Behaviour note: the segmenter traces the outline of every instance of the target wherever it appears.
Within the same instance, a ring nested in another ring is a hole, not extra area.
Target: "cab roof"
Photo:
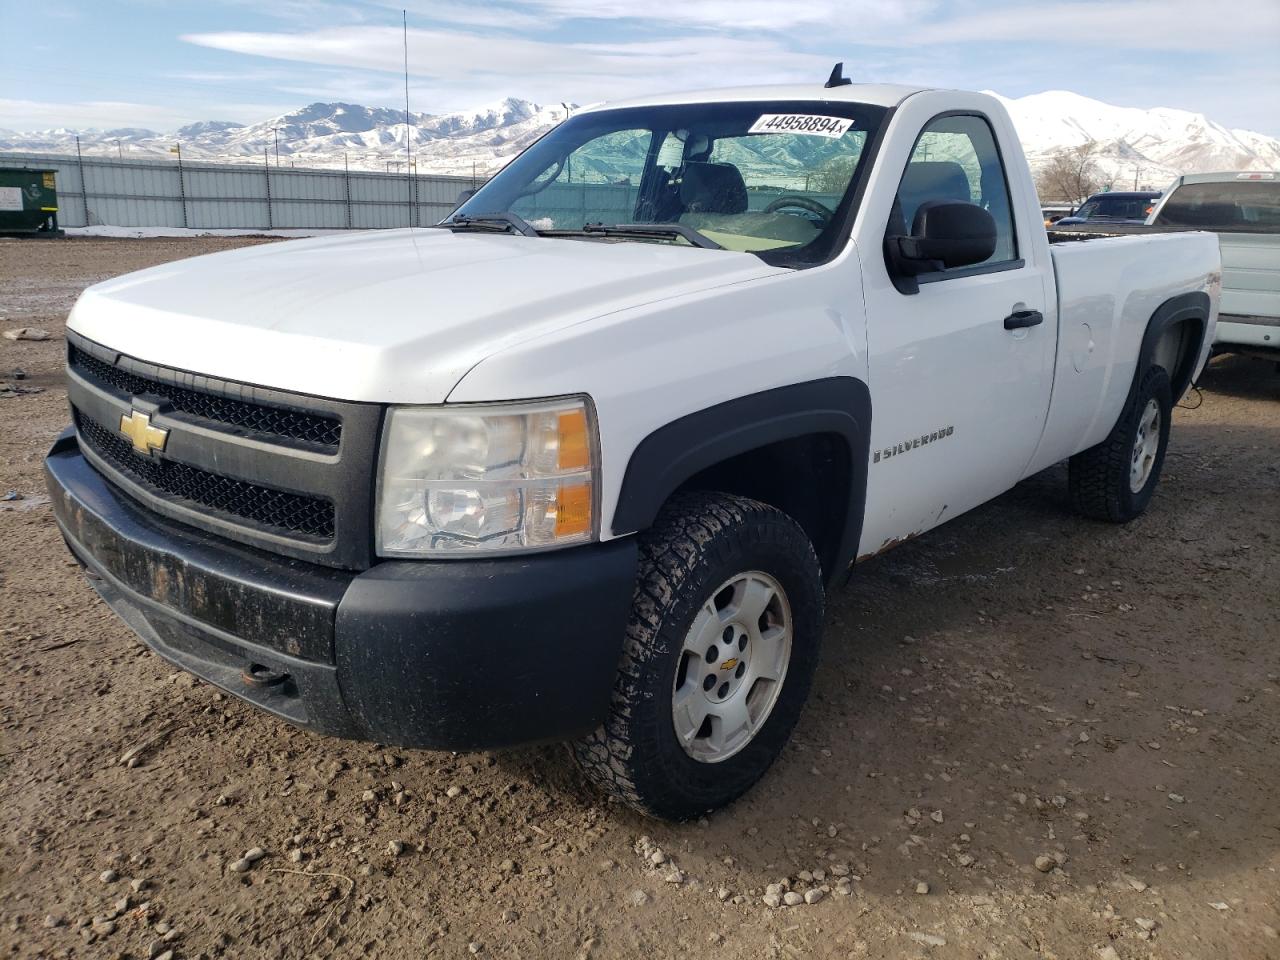
[[[747,86],[661,94],[646,97],[596,103],[579,109],[576,113],[607,109],[700,103],[728,103],[761,100],[784,101],[788,100],[852,102],[887,107],[896,106],[908,97],[929,88],[891,84],[848,84],[827,88],[821,83],[804,84]]]

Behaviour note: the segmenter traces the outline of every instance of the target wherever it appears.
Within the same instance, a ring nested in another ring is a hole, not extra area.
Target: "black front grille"
[[[132,396],[149,395],[164,399],[173,409],[219,424],[225,424],[292,442],[323,447],[336,452],[341,436],[341,422],[333,417],[201,391],[146,377],[104,361],[72,344],[68,361],[73,370],[91,382]]]
[[[155,459],[134,453],[130,444],[120,436],[81,412],[77,412],[77,425],[82,441],[114,470],[151,494],[178,501],[187,507],[212,511],[238,523],[248,522],[263,531],[332,541],[335,529],[334,504],[323,498],[282,491],[219,475],[175,461]]]

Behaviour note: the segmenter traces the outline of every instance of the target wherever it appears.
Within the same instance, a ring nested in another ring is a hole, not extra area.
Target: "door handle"
[[[1008,330],[1027,328],[1041,324],[1045,320],[1042,312],[1035,310],[1018,310],[1006,317],[1003,322],[1004,328]]]

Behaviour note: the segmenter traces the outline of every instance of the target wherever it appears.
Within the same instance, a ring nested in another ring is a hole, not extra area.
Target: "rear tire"
[[[819,562],[805,533],[790,517],[765,504],[739,496],[697,493],[676,496],[640,540],[640,565],[632,609],[608,718],[595,732],[572,745],[575,757],[587,776],[602,790],[646,815],[675,820],[692,818],[734,801],[763,775],[786,744],[807,698],[819,652],[824,598]]]
[[[1069,462],[1069,490],[1075,508],[1086,517],[1117,523],[1127,522],[1142,514],[1149,504],[1159,480],[1168,443],[1172,406],[1171,386],[1168,374],[1162,367],[1153,366],[1148,369],[1129,396],[1122,414],[1106,439],[1101,443],[1072,457]]]

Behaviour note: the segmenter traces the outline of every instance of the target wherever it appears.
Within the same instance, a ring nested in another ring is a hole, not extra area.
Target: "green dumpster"
[[[47,236],[61,236],[57,221],[56,173],[51,170],[0,168],[0,234],[33,234]]]

